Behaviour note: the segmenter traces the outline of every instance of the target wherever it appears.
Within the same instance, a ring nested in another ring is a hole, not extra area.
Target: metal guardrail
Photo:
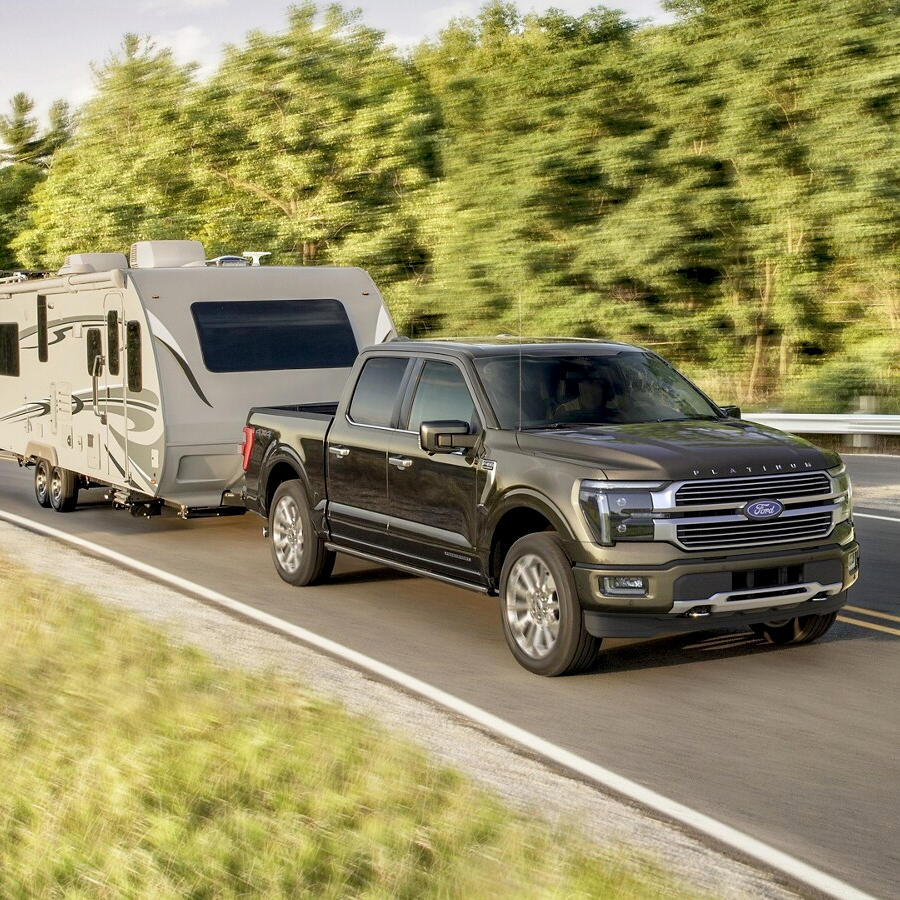
[[[860,413],[852,414],[804,414],[782,413],[748,413],[741,416],[745,420],[777,428],[794,434],[900,435],[900,415],[880,415]]]

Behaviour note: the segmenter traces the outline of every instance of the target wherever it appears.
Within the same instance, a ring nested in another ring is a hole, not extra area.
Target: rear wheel
[[[35,463],[34,472],[34,488],[36,500],[40,506],[46,508],[51,505],[50,491],[51,471],[50,463],[47,460],[39,458]]]
[[[49,495],[50,505],[58,512],[67,512],[76,508],[79,490],[76,474],[60,467],[54,467],[51,472],[50,479]]]
[[[776,645],[803,644],[815,641],[830,629],[837,617],[837,611],[822,615],[809,615],[781,621],[751,625],[750,629],[757,635]]]
[[[326,549],[323,541],[314,528],[304,490],[298,480],[291,480],[282,483],[275,492],[270,510],[269,527],[272,555],[276,571],[284,581],[297,586],[311,585],[327,580],[334,566],[335,553]]]
[[[515,542],[505,558],[500,578],[500,603],[504,635],[513,655],[522,666],[533,673],[548,676],[571,674],[584,670],[595,660],[602,640],[589,634],[584,627],[582,609],[578,600],[570,563],[557,536],[550,533],[536,533],[524,537]]]

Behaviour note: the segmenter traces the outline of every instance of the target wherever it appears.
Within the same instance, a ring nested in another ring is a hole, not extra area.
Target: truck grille
[[[832,529],[832,514],[830,510],[823,512],[808,512],[792,516],[784,516],[769,522],[755,522],[731,515],[722,517],[717,521],[678,525],[677,537],[682,546],[690,550],[756,546],[808,540],[826,536]]]
[[[676,506],[699,504],[740,504],[758,499],[777,499],[783,501],[792,498],[831,493],[831,485],[828,476],[823,472],[804,473],[697,481],[683,484],[675,494]]]

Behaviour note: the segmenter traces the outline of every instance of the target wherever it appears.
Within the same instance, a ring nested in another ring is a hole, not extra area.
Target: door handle
[[[344,458],[348,456],[350,452],[348,448],[341,446],[329,446],[329,453],[339,458]]]
[[[401,456],[389,456],[388,459],[389,464],[399,469],[407,469],[412,466],[413,459]]]

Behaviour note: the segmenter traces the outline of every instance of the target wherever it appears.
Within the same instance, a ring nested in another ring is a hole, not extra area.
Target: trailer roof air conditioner
[[[205,266],[206,256],[202,243],[198,241],[180,240],[164,240],[162,241],[142,241],[132,244],[130,254],[130,267],[134,269],[153,268],[176,268],[188,266]]]
[[[123,253],[82,253],[68,255],[63,266],[59,271],[58,275],[81,274],[96,272],[105,272],[117,269],[124,269],[128,267],[128,261]]]

